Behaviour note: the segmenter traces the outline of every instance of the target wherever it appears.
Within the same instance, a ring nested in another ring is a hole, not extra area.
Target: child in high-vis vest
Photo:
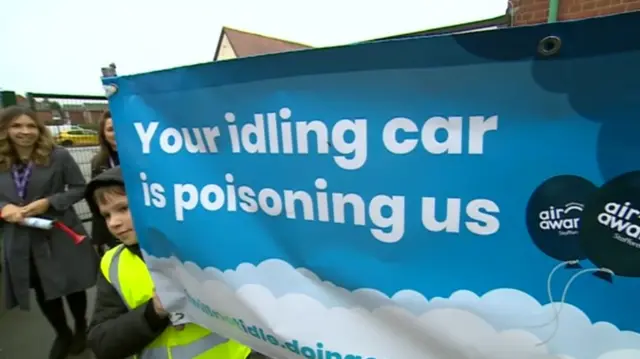
[[[195,324],[173,326],[166,311],[155,292],[149,271],[146,267],[136,238],[120,168],[116,167],[103,172],[88,184],[85,197],[94,215],[104,218],[107,228],[122,244],[111,249],[102,257],[100,272],[97,281],[97,291],[95,309],[89,328],[88,337],[89,346],[98,359],[122,359],[132,357],[140,359],[170,358],[175,359],[254,359],[266,357],[235,341],[226,339]]]

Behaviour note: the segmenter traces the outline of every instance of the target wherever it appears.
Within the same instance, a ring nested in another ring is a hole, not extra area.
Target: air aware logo
[[[587,179],[574,175],[559,175],[547,179],[534,190],[527,204],[526,213],[527,231],[536,247],[546,255],[560,261],[569,261],[580,260],[584,258],[584,254],[580,245],[580,233],[584,224],[585,205],[597,190],[596,186]]]
[[[612,238],[640,249],[640,210],[634,208],[630,202],[621,203],[613,202],[609,202],[604,207],[602,212],[598,214],[597,219],[600,224],[614,231]]]
[[[580,216],[585,205],[577,202],[570,202],[561,207],[549,206],[547,210],[540,211],[538,216],[540,229],[544,231],[554,231],[563,236],[569,236],[578,235],[579,231]]]

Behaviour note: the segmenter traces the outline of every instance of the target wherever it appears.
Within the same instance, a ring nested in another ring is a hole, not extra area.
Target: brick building
[[[640,10],[640,0],[510,0],[511,6],[514,17],[513,26],[536,24],[547,22],[550,16],[558,21],[574,20],[592,17],[622,13]]]

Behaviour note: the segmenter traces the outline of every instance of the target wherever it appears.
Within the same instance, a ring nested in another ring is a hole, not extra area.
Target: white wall
[[[226,33],[221,40],[220,48],[218,53],[218,57],[214,60],[224,60],[233,59],[237,58],[237,57],[228,39]]]

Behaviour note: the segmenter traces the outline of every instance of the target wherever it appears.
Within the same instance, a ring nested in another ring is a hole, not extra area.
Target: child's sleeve
[[[133,310],[129,311],[117,292],[100,272],[96,285],[97,289],[95,308],[89,328],[88,337],[89,346],[93,351],[97,359],[119,359],[133,356],[141,351],[158,336],[170,323],[169,319],[158,317],[153,309],[151,301]]]

